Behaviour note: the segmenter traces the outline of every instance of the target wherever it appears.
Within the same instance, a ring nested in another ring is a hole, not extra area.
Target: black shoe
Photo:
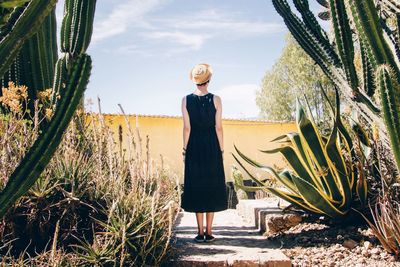
[[[195,241],[200,243],[206,241],[204,239],[204,235],[198,235],[194,238],[194,242]]]
[[[205,238],[205,242],[211,242],[215,241],[215,237],[211,235],[207,235],[206,233]]]

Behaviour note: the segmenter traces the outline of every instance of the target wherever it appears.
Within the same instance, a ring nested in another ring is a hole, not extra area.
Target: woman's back
[[[214,95],[210,93],[200,96],[192,93],[186,96],[186,107],[188,111],[189,115],[191,128],[195,131],[200,129],[204,129],[211,128],[215,127],[215,115],[216,111],[213,99]]]
[[[223,167],[222,154],[216,132],[216,109],[214,103],[214,96],[211,92],[201,96],[192,93],[186,96],[186,108],[189,114],[190,128],[190,134],[187,146],[185,159],[184,190],[182,200],[182,206],[186,211],[199,212],[211,212],[223,210],[227,208],[227,203],[224,168]]]

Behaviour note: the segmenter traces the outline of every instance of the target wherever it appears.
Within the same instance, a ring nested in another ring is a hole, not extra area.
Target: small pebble
[[[366,250],[367,248],[367,250],[371,248],[372,246],[371,242],[367,241],[365,241],[363,245]]]
[[[380,254],[380,250],[377,248],[372,248],[371,250],[370,248],[370,252],[372,255],[376,255]]]
[[[342,245],[347,248],[351,250],[352,249],[356,247],[357,247],[358,243],[355,241],[351,239],[348,239],[344,241]]]

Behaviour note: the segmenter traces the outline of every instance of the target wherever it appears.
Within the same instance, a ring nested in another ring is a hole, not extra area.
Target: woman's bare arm
[[[186,149],[188,142],[191,129],[190,127],[190,123],[189,116],[188,112],[186,108],[186,97],[183,97],[182,101],[182,105],[181,110],[182,108],[183,126],[183,148]]]
[[[216,132],[220,147],[221,151],[225,150],[224,149],[223,136],[222,117],[222,102],[220,97],[216,95],[214,95],[214,102],[216,109],[215,122],[216,120]]]

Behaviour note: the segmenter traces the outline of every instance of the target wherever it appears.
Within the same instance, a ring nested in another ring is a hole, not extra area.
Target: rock
[[[302,221],[302,217],[300,215],[296,214],[289,214],[277,215],[273,214],[275,215],[268,215],[265,217],[266,229],[266,233],[270,235],[278,233],[287,230],[292,227],[297,225]]]
[[[363,250],[361,254],[362,254],[362,256],[366,257],[370,257],[371,254],[370,253],[368,250]]]
[[[353,248],[357,247],[358,243],[355,241],[351,239],[348,239],[344,241],[342,245],[343,246],[349,249],[353,249]]]
[[[339,240],[343,240],[344,239],[342,235],[338,234],[340,235],[337,235],[336,239]]]
[[[367,241],[366,240],[363,244],[364,248],[368,250],[368,248],[369,250],[372,246],[371,242]]]
[[[371,237],[371,236],[375,236],[371,228],[368,228],[368,229],[364,231],[364,234]]]
[[[380,250],[377,248],[373,248],[368,251],[373,255],[379,255],[380,254]]]

